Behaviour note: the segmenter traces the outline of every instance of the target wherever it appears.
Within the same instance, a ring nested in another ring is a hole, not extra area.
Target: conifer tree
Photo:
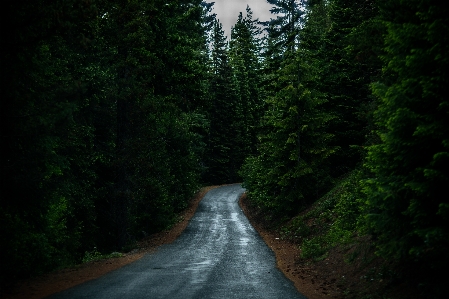
[[[194,144],[201,144],[200,135],[191,131],[203,129],[204,118],[199,109],[204,106],[205,42],[205,34],[203,25],[204,11],[200,1],[131,1],[127,2],[117,1],[115,9],[111,10],[111,21],[109,29],[121,37],[111,39],[111,45],[117,50],[116,59],[117,143],[115,162],[116,168],[116,179],[111,213],[117,236],[117,246],[120,247],[131,241],[139,229],[149,232],[163,228],[173,220],[174,214],[186,206],[186,201],[198,187],[200,169],[199,156],[203,150]]]
[[[325,109],[336,117],[329,124],[328,131],[334,135],[331,145],[335,146],[338,150],[329,161],[332,177],[338,177],[352,170],[362,159],[362,152],[361,148],[369,134],[368,128],[372,109],[375,102],[371,94],[370,83],[378,79],[381,68],[381,63],[378,57],[382,43],[382,37],[384,30],[383,26],[377,19],[376,1],[345,1],[335,0],[327,4],[328,16],[328,23],[323,32],[324,38],[320,48],[316,49],[321,61],[321,77],[316,81],[317,87],[328,99]],[[324,1],[313,1],[310,5],[325,7]]]
[[[283,61],[273,84],[276,92],[267,100],[266,109],[259,138],[258,155],[248,158],[242,172],[249,196],[260,206],[270,210],[272,215],[293,215],[308,203],[312,202],[323,192],[328,181],[327,176],[323,163],[333,151],[333,147],[327,147],[331,135],[326,132],[326,125],[332,117],[321,108],[325,102],[325,98],[314,87],[310,82],[314,82],[318,71],[315,59],[305,46],[300,43],[297,49],[288,48],[283,55]]]
[[[3,261],[0,273],[0,287],[11,280],[48,270],[65,263],[72,263],[79,259],[80,253],[92,245],[93,234],[83,226],[92,227],[95,220],[93,205],[94,195],[91,191],[97,178],[91,166],[99,156],[94,152],[93,127],[91,121],[92,110],[89,105],[100,93],[91,92],[92,85],[85,82],[95,77],[100,85],[104,76],[93,71],[96,66],[88,44],[95,34],[93,28],[97,9],[95,5],[80,5],[77,1],[51,2],[18,1],[6,4],[2,12],[2,18],[8,26],[2,41],[1,58],[1,88],[2,98],[0,110],[2,122],[0,136],[2,143],[0,158],[1,164],[0,244]]]
[[[267,0],[268,3],[274,5],[270,11],[271,13],[276,15],[276,18],[266,22],[261,22],[261,24],[265,25],[268,32],[272,39],[276,41],[275,45],[279,52],[285,52],[288,48],[291,52],[297,46],[300,28],[303,22],[302,18],[304,14],[304,10],[306,2],[305,0]]]
[[[1,127],[2,151],[2,169],[0,219],[1,254],[7,262],[0,269],[0,288],[6,281],[80,261],[86,252],[97,246],[98,250],[118,249],[135,239],[142,230],[150,232],[164,228],[173,221],[174,213],[186,207],[188,198],[198,189],[200,170],[200,156],[204,148],[203,136],[207,125],[204,114],[206,63],[205,28],[211,6],[199,1],[80,1],[20,1],[7,4],[2,12],[10,27],[1,50],[2,97],[0,113],[7,125]]]
[[[409,1],[391,0],[380,3],[381,17],[388,30],[385,41],[385,53],[382,58],[384,65],[384,78],[373,86],[374,93],[379,97],[379,106],[375,113],[378,128],[377,133],[382,142],[369,147],[366,165],[371,171],[371,176],[365,183],[365,191],[368,198],[366,207],[368,226],[377,239],[378,252],[388,259],[410,265],[412,275],[426,285],[425,292],[430,298],[443,298],[448,276],[433,275],[447,268],[449,260],[447,254],[449,247],[449,195],[447,187],[449,180],[449,114],[448,92],[449,68],[447,56],[449,48],[447,37],[449,33],[447,25],[449,22],[447,5],[437,1]]]
[[[258,124],[262,113],[262,103],[260,88],[261,79],[260,72],[261,68],[260,61],[260,42],[258,37],[261,32],[257,24],[258,20],[252,20],[252,10],[247,5],[245,18],[240,12],[238,19],[231,32],[230,51],[230,62],[235,74],[237,87],[236,118],[235,126],[238,133],[237,137],[235,161],[234,171],[237,171],[243,163],[245,157],[255,152],[256,136]]]
[[[234,147],[236,143],[236,131],[235,120],[238,102],[237,97],[235,76],[229,61],[228,50],[228,43],[218,19],[213,24],[211,51],[210,82],[209,88],[210,102],[208,117],[210,121],[210,125],[206,156],[206,168],[205,177],[207,181],[214,184],[235,182],[236,174],[235,170],[231,166],[234,162]]]

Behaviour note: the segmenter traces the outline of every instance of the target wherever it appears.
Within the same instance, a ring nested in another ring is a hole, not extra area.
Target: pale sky
[[[259,21],[267,21],[276,16],[271,14],[269,10],[271,9],[272,5],[265,0],[208,0],[205,2],[215,2],[212,12],[213,13],[217,14],[217,18],[223,25],[223,30],[225,31],[225,35],[230,39],[231,28],[236,23],[239,13],[239,12],[243,12],[243,16],[246,16],[246,6],[249,5],[253,12],[253,19],[259,18]]]

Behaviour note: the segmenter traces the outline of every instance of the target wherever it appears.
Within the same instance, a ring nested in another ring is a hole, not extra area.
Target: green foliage
[[[422,283],[424,291],[438,298],[447,278],[433,276],[426,278],[419,274],[440,270],[447,266],[448,236],[448,214],[447,191],[444,187],[448,182],[448,145],[447,62],[447,8],[436,1],[346,1],[335,0],[331,1],[308,1],[306,13],[301,27],[285,26],[284,20],[300,20],[293,17],[293,1],[268,1],[276,6],[273,11],[286,13],[268,24],[263,78],[264,114],[259,132],[258,153],[247,158],[241,172],[250,199],[274,220],[287,220],[320,197],[310,212],[294,217],[283,230],[285,235],[302,241],[303,256],[319,258],[332,246],[352,242],[355,231],[360,230],[373,236],[379,254],[391,262],[414,268],[407,279]],[[357,169],[366,156],[367,179]],[[293,39],[285,38],[287,29],[291,29]],[[348,178],[337,184],[340,177],[352,172]],[[332,192],[321,198],[333,186]]]
[[[360,211],[361,201],[355,198],[355,194],[358,194],[358,181],[360,178],[360,171],[355,171],[350,175],[344,179],[331,190],[321,198],[306,212],[302,213],[294,218],[281,228],[283,238],[290,239],[301,244],[301,251],[302,257],[318,259],[324,255],[329,249],[339,245],[349,244],[354,242],[353,238],[357,229],[357,221],[360,216]]]
[[[109,254],[103,254],[98,251],[96,247],[93,247],[95,248],[91,251],[86,251],[84,256],[82,260],[82,263],[85,263],[97,261],[103,259],[116,258],[121,257],[124,255],[121,253],[117,252],[113,252]]]
[[[291,220],[281,229],[283,233],[283,238],[290,239],[301,244],[301,257],[308,258],[318,259],[328,252],[328,250],[336,246],[348,244],[355,242],[354,237],[357,236],[358,226],[358,221],[361,216],[361,209],[363,202],[361,198],[359,182],[363,173],[359,170],[355,170],[350,175],[343,179],[330,191],[318,200],[314,204],[307,212],[302,213]]]
[[[326,161],[336,149],[328,144],[333,136],[326,131],[327,124],[333,119],[333,115],[328,113],[322,109],[326,102],[323,94],[316,89],[313,83],[319,70],[316,57],[304,43],[304,47],[300,47],[295,51],[288,50],[283,54],[285,58],[280,66],[273,76],[271,88],[275,91],[271,93],[265,104],[265,112],[260,129],[258,151],[257,156],[248,158],[241,172],[244,179],[244,184],[248,189],[248,195],[255,203],[275,216],[283,215],[292,216],[307,204],[313,201],[329,187],[330,179],[326,170]]]
[[[186,208],[189,200],[198,189],[198,183],[201,170],[200,163],[202,136],[192,131],[200,129],[205,125],[203,115],[198,114],[181,112],[171,105],[166,105],[164,100],[154,100],[150,108],[166,112],[162,115],[146,114],[146,110],[141,111],[146,115],[144,124],[139,130],[139,139],[136,140],[137,144],[133,144],[134,148],[145,148],[146,151],[138,153],[135,158],[135,173],[132,179],[133,192],[131,196],[130,208],[131,220],[131,230],[135,235],[143,231],[150,233],[161,230],[173,222],[175,214]],[[150,170],[152,175],[147,175]],[[153,153],[157,153],[156,157]]]
[[[252,13],[248,6],[246,18],[241,12],[235,26],[232,30],[230,45],[228,46],[222,27],[218,20],[214,21],[211,36],[210,74],[209,93],[210,98],[208,116],[210,120],[210,125],[205,156],[205,164],[204,181],[214,184],[237,182],[241,180],[238,172],[244,160],[255,149],[256,129],[260,115],[260,77],[258,73],[260,68],[259,57],[260,50],[257,35],[259,31],[255,25],[258,20],[252,20]]]
[[[331,175],[336,178],[355,168],[363,158],[362,146],[367,142],[371,142],[367,137],[369,133],[372,109],[375,104],[369,84],[379,77],[382,65],[378,56],[381,52],[385,28],[378,19],[378,10],[376,6],[376,1],[358,1],[354,0],[346,1],[335,0],[330,2],[326,7],[328,14],[320,13],[328,16],[327,29],[322,44],[317,50],[323,76],[316,81],[317,89],[324,93],[327,101],[324,108],[335,117],[330,121],[327,131],[335,136],[330,144],[337,148],[335,154],[329,159]],[[322,4],[317,7],[318,11],[323,10]]]
[[[247,5],[245,18],[241,12],[235,25],[232,29],[230,45],[229,49],[230,63],[234,71],[236,81],[237,97],[234,123],[237,131],[236,142],[234,149],[235,155],[234,172],[237,172],[241,167],[245,158],[255,152],[257,141],[257,130],[262,113],[261,83],[260,42],[259,35],[262,33],[257,25],[258,19],[252,20],[252,11]]]
[[[265,25],[269,35],[272,39],[276,41],[275,44],[276,51],[280,52],[291,51],[295,48],[295,45],[299,42],[298,37],[300,34],[300,29],[303,22],[304,11],[307,1],[302,0],[298,1],[294,0],[267,0],[268,3],[272,5],[271,13],[276,15],[276,18],[275,18],[263,23]]]
[[[377,237],[378,253],[385,257],[403,262],[415,262],[417,267],[429,267],[434,270],[447,268],[448,261],[447,257],[449,234],[449,223],[444,211],[449,195],[446,187],[449,181],[448,164],[448,139],[449,133],[447,93],[448,68],[447,51],[449,46],[446,39],[440,37],[448,35],[447,26],[442,26],[448,22],[447,7],[434,1],[389,1],[381,5],[381,18],[389,29],[385,39],[384,70],[384,80],[372,85],[374,92],[379,99],[379,106],[375,115],[378,127],[376,131],[380,139],[380,143],[369,147],[366,166],[371,172],[371,176],[364,183],[365,192],[368,198],[365,211],[368,230]]]
[[[210,120],[210,126],[208,132],[207,146],[205,156],[205,164],[204,181],[213,184],[228,183],[235,182],[236,174],[232,166],[235,162],[234,159],[233,148],[236,143],[236,138],[238,141],[237,127],[233,125],[236,116],[238,103],[237,98],[236,81],[234,77],[234,72],[229,62],[228,48],[228,44],[221,24],[218,20],[214,20],[211,36],[211,52],[209,93],[208,117]]]
[[[358,229],[373,236],[379,254],[389,260],[416,268],[410,279],[422,284],[430,296],[441,297],[445,276],[425,278],[415,273],[438,272],[448,266],[449,234],[449,195],[446,186],[449,182],[448,51],[448,12],[446,6],[434,0],[342,1],[269,1],[278,17],[265,24],[268,35],[261,41],[258,20],[253,20],[250,8],[238,16],[228,45],[220,24],[210,13],[212,5],[199,0],[147,1],[25,1],[7,2],[1,12],[6,25],[1,52],[1,155],[0,255],[5,262],[0,272],[1,284],[69,264],[108,256],[100,253],[126,248],[142,235],[163,229],[175,221],[175,215],[185,207],[202,180],[217,184],[243,180],[250,199],[273,220],[281,221],[296,216],[282,229],[284,236],[301,242],[303,256],[318,259],[325,257],[326,251],[339,244],[350,244]],[[365,156],[366,177],[357,168]],[[313,203],[313,209],[302,212]]]
[[[328,251],[329,247],[329,246],[325,239],[321,236],[318,236],[313,238],[304,240],[301,247],[301,257],[304,258],[313,258],[316,260],[320,260],[321,257]]]
[[[186,207],[189,199],[200,185],[201,161],[205,145],[204,138],[208,125],[204,109],[205,104],[207,61],[205,35],[208,8],[199,1],[81,1],[69,0],[55,3],[51,1],[21,1],[7,4],[2,12],[8,25],[4,46],[1,50],[1,67],[2,71],[0,113],[6,125],[1,127],[2,202],[0,207],[1,235],[1,255],[6,262],[1,267],[0,284],[69,264],[80,262],[86,254],[96,256],[90,249],[96,246],[100,252],[120,249],[131,243],[145,231],[150,232],[164,228],[172,223],[175,214]]]

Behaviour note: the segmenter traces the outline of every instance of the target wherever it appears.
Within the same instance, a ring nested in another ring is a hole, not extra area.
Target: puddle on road
[[[207,280],[207,275],[205,275],[207,269],[211,264],[212,266],[212,261],[210,260],[206,260],[204,261],[190,264],[185,270],[187,271],[191,271],[192,273],[191,283],[194,284],[198,284],[203,283]]]
[[[202,262],[194,263],[190,264],[187,268],[184,269],[187,271],[203,271],[211,265],[212,265],[212,261],[210,260],[206,260]]]

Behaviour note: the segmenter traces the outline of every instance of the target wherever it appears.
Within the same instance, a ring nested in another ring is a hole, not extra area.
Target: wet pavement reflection
[[[292,283],[277,269],[274,255],[245,217],[238,204],[238,199],[244,190],[239,184],[218,187],[209,191],[199,205],[196,213],[183,233],[174,243],[161,247],[157,252],[150,254],[139,260],[102,277],[49,297],[53,299],[65,298],[132,299],[146,298],[193,299],[271,298],[288,299],[306,299],[306,297],[297,292]]]

